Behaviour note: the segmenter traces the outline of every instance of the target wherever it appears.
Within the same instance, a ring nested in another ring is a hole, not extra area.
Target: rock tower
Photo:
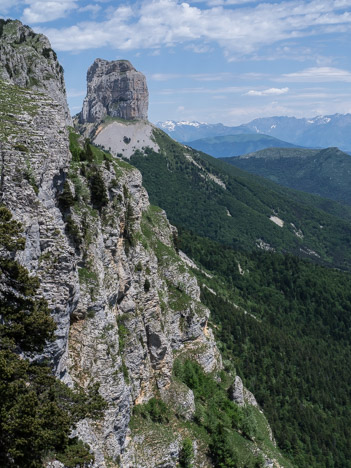
[[[84,101],[82,111],[79,117],[79,121],[81,124],[98,122],[107,116],[116,117],[127,120],[147,120],[148,104],[148,91],[145,76],[136,70],[129,61],[125,60],[111,61],[111,62],[101,59],[96,59],[87,72],[87,95]]]

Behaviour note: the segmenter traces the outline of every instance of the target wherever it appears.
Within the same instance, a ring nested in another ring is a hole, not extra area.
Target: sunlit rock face
[[[134,68],[128,60],[108,61],[100,59],[96,59],[89,69],[87,75],[87,95],[84,101],[82,110],[79,120],[81,124],[99,122],[107,116],[120,118],[127,120],[147,120],[148,106],[148,91],[145,76]]]

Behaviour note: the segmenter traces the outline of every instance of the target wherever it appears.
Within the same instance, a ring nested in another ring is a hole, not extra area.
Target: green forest
[[[217,338],[222,344],[222,352],[229,367],[233,366],[256,397],[272,427],[279,446],[298,467],[350,467],[351,431],[349,423],[351,416],[351,399],[349,390],[351,383],[349,364],[351,359],[351,278],[349,274],[319,266],[292,256],[261,252],[241,253],[181,229],[177,245],[206,269],[207,275],[195,270],[202,285],[202,301],[211,309],[211,318]]]
[[[198,234],[239,250],[243,249],[250,251],[261,242],[269,248],[283,253],[288,252],[300,257],[310,258],[323,264],[344,269],[351,269],[351,207],[341,205],[336,202],[289,189],[245,172],[224,162],[176,143],[161,131],[156,131],[155,136],[161,150],[158,154],[147,147],[144,153],[137,151],[129,161],[142,172],[144,185],[148,191],[151,203],[164,209],[171,222],[177,226],[192,230]],[[285,222],[281,228],[270,220],[270,216],[277,216]],[[216,182],[213,177],[222,182],[222,186]],[[296,236],[300,229],[303,237]]]

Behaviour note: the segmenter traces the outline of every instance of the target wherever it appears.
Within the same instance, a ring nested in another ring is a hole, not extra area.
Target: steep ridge
[[[59,103],[65,99],[63,87],[60,97],[43,86],[40,93],[32,88],[29,78],[18,86],[9,79],[0,82],[1,102],[1,201],[24,226],[25,247],[17,259],[40,280],[39,296],[45,298],[57,324],[56,339],[45,351],[55,374],[70,386],[86,390],[96,383],[107,405],[102,418],[97,421],[87,418],[78,422],[73,433],[89,445],[95,457],[94,467],[176,467],[179,463],[208,468],[225,456],[228,466],[251,466],[265,461],[272,466],[291,466],[282,460],[262,413],[236,379],[235,401],[243,393],[239,406],[228,398],[227,389],[234,384],[235,372],[221,374],[222,362],[212,332],[208,325],[209,310],[200,301],[200,289],[184,258],[178,255],[174,246],[176,231],[169,223],[163,210],[150,205],[138,170],[89,144],[73,133],[68,139],[66,106]],[[224,426],[214,439],[206,425],[194,422],[194,414],[201,398],[202,418],[208,417],[203,391],[207,387],[218,393],[217,418],[222,418]],[[43,39],[25,26],[26,35],[21,43],[28,51]],[[253,437],[248,421],[260,421],[262,438]],[[3,30],[24,28],[19,22],[6,22]],[[51,453],[47,466],[64,467]],[[190,374],[206,383],[199,390]],[[2,50],[1,64],[8,63],[6,49]],[[56,80],[62,85],[61,69],[57,69]],[[29,66],[23,54],[24,71]],[[235,438],[240,455],[231,442]]]

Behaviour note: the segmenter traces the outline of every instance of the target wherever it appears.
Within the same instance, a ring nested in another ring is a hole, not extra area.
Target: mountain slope
[[[279,150],[275,148],[271,148],[236,158],[225,158],[224,161],[249,172],[256,174],[288,187],[318,195],[343,203],[351,204],[351,156],[344,153],[337,148],[328,148],[324,150],[313,150],[285,149]]]
[[[195,149],[199,150],[216,158],[242,155],[267,148],[276,147],[291,148],[297,146],[292,144],[267,135],[259,134],[241,134],[237,135],[219,136],[201,139],[187,142],[187,145]]]
[[[351,358],[351,342],[348,330],[350,322],[350,275],[321,267],[290,256],[284,256],[268,252],[254,252],[246,254],[224,246],[181,229],[177,245],[196,262],[198,269],[194,270],[202,287],[202,299],[211,310],[216,337],[221,343],[225,363],[233,363],[249,389],[254,392],[269,421],[279,445],[298,468],[309,468],[350,467],[351,434],[349,425],[351,372],[348,364]]]
[[[302,468],[348,467],[349,433],[343,429],[349,419],[347,390],[351,378],[347,363],[351,354],[349,343],[349,274],[327,269],[293,257],[272,252],[273,248],[284,253],[289,251],[325,264],[349,267],[350,209],[331,201],[287,189],[228,165],[209,156],[176,143],[157,129],[151,139],[157,148],[142,147],[134,151],[129,160],[140,168],[152,199],[167,209],[169,215],[179,227],[179,236],[174,232],[175,245],[188,253],[197,263],[187,259],[202,286],[202,298],[212,309],[215,332],[224,355],[225,370],[236,368],[251,388],[256,388],[260,393],[260,402],[268,409],[277,437],[294,464]],[[212,424],[221,400],[194,365],[176,365],[175,376],[193,389],[197,411],[195,420],[207,427],[214,436],[210,447],[218,449],[213,458],[215,466],[238,466],[230,449],[240,445],[234,438],[222,437],[226,432],[222,419],[219,425]],[[122,145],[123,123],[119,122],[114,153],[126,148]],[[246,416],[242,431],[252,430],[259,421],[252,421],[252,410]],[[136,134],[128,143],[132,149],[138,141]],[[215,403],[209,407],[213,394],[216,394]],[[125,130],[135,122],[125,122]],[[327,369],[333,368],[332,379]]]
[[[178,246],[198,263],[194,270],[202,286],[202,298],[212,310],[216,333],[222,344],[225,362],[233,362],[250,389],[257,392],[278,440],[295,465],[304,468],[348,467],[349,438],[343,429],[350,415],[348,411],[349,399],[345,398],[351,377],[348,367],[343,364],[351,358],[351,345],[348,334],[350,298],[349,293],[350,275],[330,270],[293,257],[276,254],[263,240],[259,245],[267,252],[251,251],[249,238],[252,232],[264,231],[268,237],[270,224],[275,228],[271,241],[278,251],[279,234],[283,231],[281,251],[286,252],[291,246],[290,231],[284,233],[285,224],[281,227],[262,214],[273,205],[279,210],[274,221],[284,220],[286,216],[296,216],[294,223],[288,226],[294,239],[303,244],[307,236],[320,246],[332,243],[341,262],[350,254],[348,221],[343,225],[342,216],[350,218],[350,210],[332,202],[286,189],[236,169],[225,167],[225,163],[172,142],[166,135],[157,131],[154,138],[160,148],[159,154],[147,149],[144,155],[138,152],[130,160],[140,168],[151,195],[163,206],[167,207],[169,215],[180,226]],[[305,255],[318,262],[323,261],[304,245]],[[239,237],[230,239],[228,232],[234,233]],[[297,220],[307,226],[300,230]],[[250,252],[241,250],[244,244]],[[344,251],[338,250],[343,243]]]
[[[224,371],[220,354],[208,323],[209,310],[200,302],[200,288],[184,257],[179,256],[174,244],[175,230],[169,223],[163,210],[150,205],[139,171],[125,162],[93,146],[79,135],[67,132],[62,76],[59,72],[55,78],[62,86],[60,100],[45,87],[39,92],[27,83],[30,89],[0,80],[1,113],[0,126],[1,153],[0,164],[0,274],[2,278],[0,290],[1,416],[0,458],[3,466],[39,467],[43,466],[112,468],[197,466],[203,468],[218,466],[252,468],[269,462],[275,466],[292,467],[279,453],[266,420],[251,393],[246,390],[233,368]],[[28,49],[42,40],[32,30],[18,22],[9,21],[0,32],[9,31],[23,40]],[[31,351],[38,365],[25,360],[21,351]],[[23,235],[16,249],[13,241],[23,226]],[[32,55],[22,54],[20,45],[16,64]],[[53,342],[45,343],[54,329],[54,320],[57,326]],[[240,399],[233,398],[238,386],[243,395]],[[16,47],[12,47],[8,56],[16,59]],[[89,412],[81,406],[87,399],[90,404]],[[46,58],[51,64],[53,52],[49,51]],[[61,380],[60,386],[54,378],[53,373]],[[16,252],[19,263],[12,261]],[[11,216],[24,224],[11,221]],[[50,369],[43,366],[44,358]],[[53,320],[47,321],[49,311]],[[6,63],[6,54],[0,56]]]
[[[141,170],[144,182],[153,203],[158,204],[167,211],[173,223],[236,248],[250,250],[257,248],[288,252],[307,257],[319,262],[343,268],[350,268],[351,254],[349,250],[350,211],[333,202],[292,191],[275,184],[242,171],[221,161],[176,143],[160,130],[155,130],[155,140],[160,148],[159,154],[148,148],[145,153],[137,152],[130,159],[131,163]]]

